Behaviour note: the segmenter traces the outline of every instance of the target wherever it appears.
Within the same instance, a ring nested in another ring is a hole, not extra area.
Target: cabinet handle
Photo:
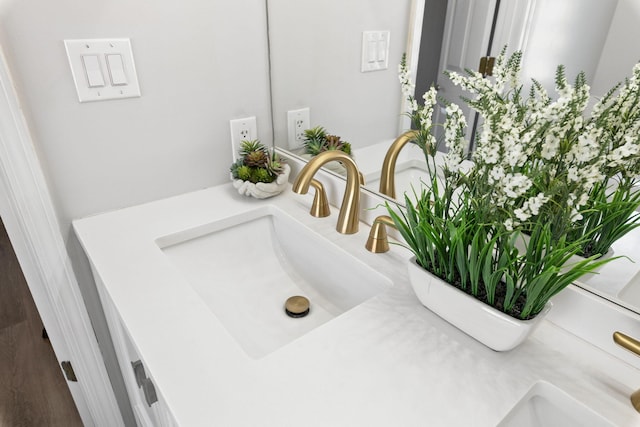
[[[138,387],[142,387],[144,380],[146,380],[147,379],[145,371],[143,364],[140,359],[136,361],[131,363],[133,370],[134,374]]]
[[[149,378],[146,378],[143,382],[142,386],[144,393],[146,402],[150,408],[153,403],[154,403],[158,401],[158,400],[155,388],[152,382]]]

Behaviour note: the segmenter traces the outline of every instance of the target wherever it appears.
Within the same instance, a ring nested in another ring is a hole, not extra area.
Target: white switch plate
[[[390,31],[364,31],[362,35],[362,47],[361,72],[366,72],[383,70],[388,68]]]
[[[304,131],[310,128],[310,108],[303,108],[296,110],[291,110],[287,112],[288,136],[288,141],[289,149],[294,150],[303,147],[304,143]]]
[[[235,162],[238,156],[238,152],[242,141],[247,140],[252,140],[257,139],[257,125],[256,116],[246,118],[230,120],[232,151],[233,161]]]
[[[75,40],[64,40],[66,50],[79,101],[84,102],[123,98],[140,97],[140,92],[130,40],[125,38],[123,39],[97,39]],[[83,56],[97,57],[99,69],[90,70],[93,76],[92,81],[94,85],[90,86]],[[120,55],[121,63],[118,64],[118,69],[112,71],[107,60],[107,55]],[[103,86],[95,86],[96,74],[102,74]],[[119,78],[116,83],[125,81],[125,84],[113,84],[113,73],[117,73]]]

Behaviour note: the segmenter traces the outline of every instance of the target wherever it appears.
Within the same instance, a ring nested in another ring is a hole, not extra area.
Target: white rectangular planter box
[[[495,351],[507,351],[513,349],[524,341],[545,316],[552,306],[548,302],[544,309],[533,319],[524,321],[519,320],[499,311],[458,289],[419,266],[412,257],[408,265],[409,278],[415,293],[423,305],[451,324]]]

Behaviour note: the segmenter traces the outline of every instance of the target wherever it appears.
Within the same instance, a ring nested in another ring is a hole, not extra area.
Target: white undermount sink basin
[[[243,349],[250,357],[259,359],[391,287],[391,281],[341,248],[317,234],[275,206],[270,205],[190,230],[158,239],[157,244]],[[304,296],[310,300],[310,313],[304,318],[291,318],[284,313],[284,305],[287,298],[296,295]]]
[[[498,427],[548,427],[552,426],[573,427],[615,427],[613,424],[562,390],[549,383],[541,381],[534,384],[531,388],[498,425]]]

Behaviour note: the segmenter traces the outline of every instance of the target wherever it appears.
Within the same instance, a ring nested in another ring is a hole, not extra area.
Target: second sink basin
[[[264,356],[391,287],[391,281],[341,248],[327,240],[273,205],[267,206],[201,227],[158,239],[157,244],[249,356],[257,359]],[[310,302],[310,314],[302,318],[289,318],[284,311],[284,304],[287,298],[296,295],[306,296]]]
[[[616,427],[612,423],[563,391],[550,383],[541,381],[534,384],[531,388],[498,425],[498,427],[547,427],[551,426],[574,427]]]

